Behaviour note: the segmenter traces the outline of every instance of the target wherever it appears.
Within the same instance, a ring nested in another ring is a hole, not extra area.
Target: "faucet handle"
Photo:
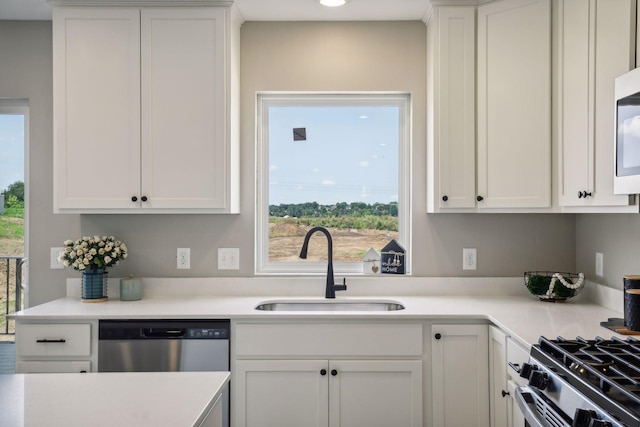
[[[341,285],[335,284],[333,286],[335,291],[340,291],[347,290],[346,279],[347,278],[343,278],[343,282]]]

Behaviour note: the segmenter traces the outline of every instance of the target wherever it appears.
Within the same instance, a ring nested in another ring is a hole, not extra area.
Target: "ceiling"
[[[428,5],[428,0],[351,0],[344,6],[336,8],[330,8],[322,6],[315,0],[234,0],[245,21],[332,21],[421,20],[425,17]],[[0,20],[51,20],[51,7],[46,0],[0,0]]]

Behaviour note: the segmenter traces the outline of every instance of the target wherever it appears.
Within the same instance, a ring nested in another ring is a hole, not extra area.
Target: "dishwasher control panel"
[[[206,328],[202,329],[187,329],[187,337],[191,339],[226,339],[229,337],[229,333],[228,329],[224,328]]]
[[[230,322],[227,320],[101,320],[99,323],[99,340],[148,340],[167,339],[171,340],[180,339],[187,340],[196,339],[213,340],[217,339],[222,340],[228,340],[230,335]]]

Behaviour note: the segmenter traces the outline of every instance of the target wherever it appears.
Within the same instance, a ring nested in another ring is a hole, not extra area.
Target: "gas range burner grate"
[[[555,341],[540,337],[538,345],[538,351],[554,363],[556,370],[561,374],[565,374],[566,379],[575,378],[579,382],[571,381],[574,386],[584,385],[579,388],[593,400],[602,401],[602,397],[616,406],[621,406],[640,416],[640,340],[629,337],[625,340],[613,337],[609,341],[599,337],[593,340],[586,340],[580,337],[570,341],[559,336]]]

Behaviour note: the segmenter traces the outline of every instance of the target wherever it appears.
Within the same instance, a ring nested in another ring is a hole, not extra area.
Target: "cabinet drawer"
[[[524,363],[528,362],[529,358],[529,352],[522,347],[510,338],[507,338],[507,362],[512,364],[516,364],[520,366]],[[523,385],[527,383],[527,378],[521,378],[508,364],[506,368],[508,376],[512,378],[518,385]]]
[[[52,362],[36,361],[18,361],[16,364],[16,373],[72,373],[91,372],[91,361],[56,361]]]
[[[90,332],[91,328],[91,324],[20,324],[16,326],[16,349],[17,355],[22,357],[35,356],[89,356],[91,351],[91,336]]]
[[[421,324],[381,324],[377,323],[339,324],[237,324],[234,339],[237,356],[278,356],[282,357],[301,356],[321,357],[344,356],[366,356],[370,357],[383,356],[421,356],[423,352],[423,333]]]

